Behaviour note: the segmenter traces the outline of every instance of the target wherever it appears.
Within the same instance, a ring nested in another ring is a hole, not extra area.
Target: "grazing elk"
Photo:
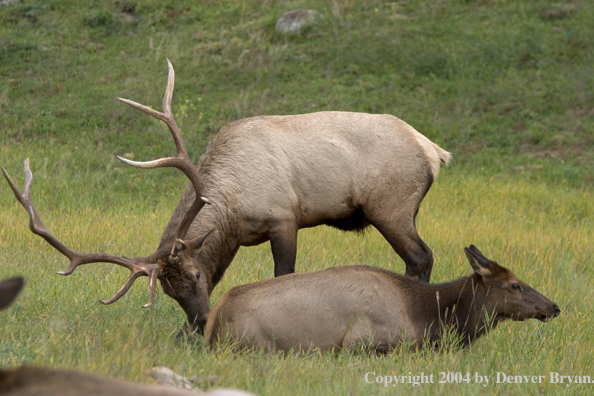
[[[388,352],[401,343],[410,344],[412,350],[421,347],[424,342],[435,343],[441,339],[444,329],[450,330],[459,336],[463,345],[467,345],[504,319],[523,320],[535,318],[544,322],[559,315],[560,309],[556,304],[520,280],[509,270],[488,259],[472,244],[464,251],[474,271],[472,275],[448,283],[438,284],[419,283],[408,277],[375,267],[363,266],[351,266],[332,268],[316,272],[294,274],[235,287],[223,294],[209,315],[205,333],[206,342],[211,345],[227,338],[236,341],[239,346],[249,348],[279,349],[285,351],[318,348],[323,352],[363,346],[378,352]]]
[[[76,371],[27,366],[21,366],[11,370],[0,369],[0,395],[5,396],[136,396],[248,396],[252,394],[240,391],[220,389],[205,393],[199,393],[192,391],[160,386],[141,385],[137,384]],[[6,308],[14,301],[24,284],[23,277],[16,277],[0,282],[0,311]]]
[[[165,293],[176,300],[184,310],[193,329],[202,332],[209,310],[209,297],[241,246],[252,246],[270,240],[274,262],[274,275],[279,276],[294,272],[298,229],[325,224],[344,230],[359,231],[371,224],[378,229],[406,264],[406,274],[425,282],[429,281],[433,263],[432,252],[416,232],[415,218],[422,200],[437,176],[442,163],[448,163],[450,155],[406,123],[393,116],[345,112],[325,112],[288,116],[265,116],[243,119],[225,126],[210,143],[197,168],[192,165],[171,110],[175,71],[168,60],[169,75],[162,113],[128,100],[120,100],[165,122],[171,131],[180,157],[145,162],[134,162],[118,157],[123,163],[142,168],[177,167],[187,175],[191,182],[185,190],[164,231],[157,251],[149,256],[130,259],[106,254],[86,254],[74,252],[50,234],[43,224],[29,196],[32,175],[27,162],[25,187],[22,195],[4,170],[5,176],[18,199],[30,215],[30,228],[71,260],[71,267],[61,275],[70,275],[78,265],[95,262],[108,262],[127,267],[132,273],[115,297],[102,303],[109,304],[119,299],[139,276],[149,276],[150,298],[147,307],[153,303],[158,278]]]

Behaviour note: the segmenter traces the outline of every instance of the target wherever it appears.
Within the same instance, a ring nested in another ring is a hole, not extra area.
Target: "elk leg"
[[[291,224],[276,228],[271,233],[270,240],[274,263],[274,273],[275,277],[281,276],[295,272],[295,266],[297,247],[297,229],[294,224]]]
[[[414,277],[423,282],[429,282],[433,265],[433,254],[431,250],[419,236],[415,226],[414,217],[406,216],[400,217],[386,216],[391,221],[386,221],[385,218],[381,221],[368,218],[369,222],[376,227],[396,252],[404,261],[406,265],[406,275]]]
[[[354,350],[359,350],[362,348],[370,352],[374,352],[378,354],[385,354],[389,352],[393,349],[394,342],[389,342],[389,334],[385,334],[381,329],[382,325],[379,325],[369,318],[360,319],[360,321],[352,324],[351,328],[342,341],[341,349]]]

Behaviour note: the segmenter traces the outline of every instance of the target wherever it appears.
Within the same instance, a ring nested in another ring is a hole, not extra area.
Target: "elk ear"
[[[209,231],[209,232],[202,236],[197,237],[187,242],[188,246],[193,250],[197,250],[201,248],[210,238],[214,234],[215,228],[214,228]]]
[[[485,257],[474,245],[470,245],[470,246],[464,249],[466,255],[474,271],[483,277],[492,275],[492,271],[494,262]]]
[[[24,284],[24,278],[20,277],[16,277],[0,282],[0,310],[7,308],[14,300],[22,289]]]

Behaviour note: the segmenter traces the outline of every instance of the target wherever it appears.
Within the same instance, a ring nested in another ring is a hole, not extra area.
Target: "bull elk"
[[[448,283],[438,284],[419,283],[408,277],[375,267],[363,266],[351,266],[332,268],[315,272],[294,274],[235,287],[223,294],[210,313],[205,331],[206,342],[211,345],[227,338],[246,348],[276,349],[285,351],[312,348],[328,351],[361,347],[384,353],[390,351],[400,344],[409,344],[413,350],[419,348],[426,342],[435,343],[441,340],[444,330],[452,331],[465,346],[505,319],[520,321],[534,318],[544,322],[559,315],[561,311],[556,304],[520,280],[509,270],[488,259],[473,245],[464,249],[474,273]]]
[[[91,374],[75,371],[29,366],[21,366],[11,370],[0,369],[0,395],[6,396],[144,396],[254,396],[248,393],[241,391],[222,389],[214,390],[207,393],[199,393],[192,391],[160,386],[142,385],[109,378],[101,377]],[[14,301],[24,284],[23,277],[16,277],[0,282],[0,311],[5,309]]]
[[[61,275],[70,275],[79,265],[96,262],[107,262],[123,266],[132,272],[115,296],[102,303],[109,304],[119,299],[139,276],[149,276],[150,297],[146,307],[154,302],[157,278],[165,293],[176,300],[183,309],[193,330],[202,331],[209,311],[209,296],[231,263],[240,246],[250,246],[270,241],[274,260],[274,276],[294,273],[298,229],[325,224],[344,230],[361,231],[370,224],[376,227],[406,264],[406,275],[429,282],[433,263],[433,254],[417,233],[415,219],[422,200],[437,176],[442,163],[448,164],[450,154],[395,116],[344,112],[325,112],[287,116],[263,116],[243,119],[225,126],[210,143],[197,167],[192,164],[171,110],[175,71],[168,60],[169,73],[162,113],[126,99],[119,100],[167,123],[180,156],[147,162],[135,162],[117,156],[123,163],[142,168],[176,167],[184,172],[191,182],[182,195],[164,231],[156,252],[148,256],[130,259],[108,254],[90,254],[74,252],[56,238],[45,228],[30,198],[32,176],[27,160],[25,164],[26,182],[21,194],[4,170],[5,176],[17,198],[30,215],[30,228],[71,260],[71,266]]]

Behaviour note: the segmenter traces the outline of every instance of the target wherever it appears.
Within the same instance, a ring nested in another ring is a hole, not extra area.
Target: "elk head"
[[[488,314],[494,314],[499,318],[508,318],[518,321],[528,320],[533,318],[545,322],[559,315],[561,310],[556,304],[515,276],[510,270],[487,258],[474,246],[471,245],[463,250],[475,272],[481,276],[488,294],[485,300],[485,307]]]
[[[195,253],[202,245],[205,238],[184,240],[192,222],[204,205],[210,203],[204,192],[204,188],[197,171],[189,157],[179,129],[174,119],[171,106],[175,75],[171,63],[167,60],[169,72],[166,91],[163,101],[163,113],[132,101],[118,98],[123,102],[152,116],[165,122],[170,130],[178,152],[178,157],[163,158],[147,162],[136,162],[117,156],[120,161],[135,167],[147,169],[166,167],[174,167],[180,169],[190,180],[196,192],[196,197],[180,224],[172,244],[149,256],[130,259],[109,254],[81,253],[73,251],[52,235],[43,224],[30,196],[30,191],[33,180],[33,175],[29,167],[29,159],[24,160],[25,184],[22,193],[18,190],[6,171],[3,168],[4,175],[17,199],[29,214],[30,220],[29,226],[32,232],[40,236],[72,262],[66,271],[57,273],[61,275],[70,275],[79,266],[84,264],[102,262],[112,263],[126,268],[131,271],[128,279],[119,291],[109,300],[99,300],[104,304],[111,304],[123,296],[139,276],[149,276],[149,302],[142,307],[148,307],[153,304],[156,293],[156,279],[160,280],[164,291],[178,302],[187,314],[189,324],[200,332],[206,319],[198,316],[198,312],[209,312],[206,286],[199,287],[200,282],[206,282],[201,273],[195,258]]]

